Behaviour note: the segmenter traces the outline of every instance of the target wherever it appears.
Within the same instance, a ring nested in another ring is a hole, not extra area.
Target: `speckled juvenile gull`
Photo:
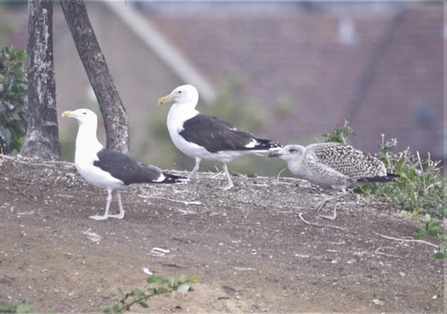
[[[124,216],[124,211],[121,200],[119,189],[123,188],[128,185],[136,183],[183,183],[189,180],[186,178],[165,173],[155,166],[141,163],[127,155],[115,150],[104,148],[98,140],[96,136],[97,126],[97,117],[95,113],[87,109],[79,109],[74,111],[66,111],[62,113],[62,117],[74,118],[78,120],[79,128],[76,140],[75,161],[76,168],[82,177],[88,182],[93,185],[106,189],[108,194],[105,212],[103,215],[90,216],[91,219],[98,220],[104,220],[110,218],[122,219]],[[117,188],[117,198],[120,211],[119,214],[113,215],[109,214],[109,210],[112,197],[112,192]]]
[[[233,185],[226,163],[238,157],[248,154],[266,154],[270,151],[279,149],[280,145],[275,141],[257,138],[246,132],[240,131],[229,123],[216,117],[200,114],[195,108],[199,99],[198,91],[193,85],[184,85],[176,88],[168,95],[163,97],[158,100],[158,104],[162,105],[168,102],[175,101],[171,107],[167,119],[167,126],[172,141],[177,148],[185,154],[191,157],[195,158],[195,166],[190,174],[191,175],[199,169],[200,161],[203,159],[220,161],[223,165],[223,169],[226,175],[228,182],[222,189],[226,190],[230,189]]]
[[[346,189],[363,183],[372,182],[392,182],[396,180],[397,175],[387,173],[385,166],[381,161],[374,157],[365,155],[351,146],[337,143],[316,143],[305,147],[300,145],[287,145],[280,150],[269,154],[269,157],[278,157],[286,161],[289,169],[296,177],[306,180],[323,188],[332,189],[334,196],[329,198],[325,198],[315,209],[320,210],[328,201],[335,200],[347,194]],[[330,219],[336,219],[336,204],[335,202],[332,216],[321,216]],[[338,190],[343,193],[337,195]]]

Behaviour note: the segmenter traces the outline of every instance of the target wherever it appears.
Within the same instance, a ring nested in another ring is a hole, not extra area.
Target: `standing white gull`
[[[167,118],[167,126],[171,139],[176,147],[185,154],[191,157],[195,158],[195,166],[190,174],[191,175],[199,169],[200,162],[202,159],[222,161],[224,171],[226,175],[228,182],[222,189],[227,190],[234,186],[226,164],[236,158],[248,154],[263,154],[281,147],[277,142],[270,140],[256,138],[247,132],[240,131],[227,122],[216,117],[200,114],[195,108],[199,99],[198,91],[193,85],[184,85],[176,88],[168,95],[163,97],[158,100],[158,105],[162,105],[168,102],[174,102],[169,111]]]
[[[393,174],[388,174],[384,164],[379,160],[371,156],[366,156],[360,151],[348,145],[344,145],[337,143],[319,143],[309,145],[305,147],[300,145],[288,145],[276,152],[271,152],[268,157],[278,157],[286,161],[290,172],[299,178],[306,180],[323,188],[332,189],[334,196],[329,198],[325,198],[315,209],[320,210],[328,201],[335,200],[347,194],[346,189],[350,187],[354,187],[362,183],[373,182],[394,182],[398,176]],[[332,216],[320,216],[332,220],[336,218],[336,204],[335,202]],[[337,191],[343,191],[338,196]]]
[[[79,128],[76,140],[75,163],[76,168],[82,177],[90,184],[106,189],[108,194],[106,207],[104,215],[89,216],[93,220],[104,220],[110,218],[122,219],[124,216],[124,210],[122,204],[119,190],[117,190],[117,195],[120,213],[112,216],[109,211],[113,191],[135,183],[183,183],[189,180],[183,177],[168,174],[163,172],[157,167],[139,162],[127,155],[115,150],[104,148],[102,144],[98,141],[96,134],[97,128],[97,115],[89,109],[79,109],[74,111],[66,111],[62,113],[62,117],[76,118],[78,122]]]

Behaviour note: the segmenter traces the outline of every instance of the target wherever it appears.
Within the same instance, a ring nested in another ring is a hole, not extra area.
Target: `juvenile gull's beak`
[[[62,113],[62,117],[67,117],[74,118],[75,116],[74,117],[74,112],[70,111],[65,111]]]
[[[283,154],[279,153],[279,150],[278,150],[274,151],[271,151],[268,156],[270,158],[279,157]]]
[[[164,104],[173,100],[171,96],[169,95],[161,97],[158,101],[158,106],[160,106]]]

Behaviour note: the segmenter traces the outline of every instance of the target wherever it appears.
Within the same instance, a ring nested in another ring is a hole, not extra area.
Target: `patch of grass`
[[[143,290],[136,288],[131,291],[126,293],[120,288],[118,288],[118,293],[120,297],[120,303],[106,308],[101,311],[106,314],[120,314],[127,311],[134,305],[138,305],[143,308],[148,308],[149,306],[146,301],[150,298],[159,295],[177,291],[181,293],[185,293],[189,291],[192,284],[197,283],[198,279],[194,275],[182,276],[177,280],[169,279],[156,275],[152,275],[146,279],[149,286]]]
[[[0,313],[6,313],[25,314],[29,314],[38,313],[31,309],[31,308],[26,302],[14,303],[12,303],[0,301]]]
[[[447,183],[446,178],[441,174],[440,161],[433,161],[428,153],[428,158],[422,159],[418,151],[414,155],[409,148],[402,152],[395,153],[395,147],[397,143],[396,139],[386,140],[384,135],[382,135],[382,143],[379,145],[380,151],[377,156],[385,165],[388,171],[399,175],[400,176],[396,182],[392,184],[383,184],[367,185],[364,190],[377,199],[388,202],[400,207],[404,210],[415,214],[426,213],[438,218],[447,216],[446,202],[446,189]]]
[[[447,257],[446,247],[447,239],[447,235],[442,233],[441,226],[443,221],[437,220],[433,220],[429,214],[426,214],[424,218],[424,228],[420,229],[417,233],[413,235],[413,239],[420,239],[426,236],[426,235],[430,235],[436,237],[440,242],[438,251],[433,256],[438,259],[443,259]]]

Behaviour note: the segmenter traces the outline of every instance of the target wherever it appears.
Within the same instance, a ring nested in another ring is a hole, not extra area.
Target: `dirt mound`
[[[445,310],[442,290],[444,279],[443,262],[432,258],[434,248],[423,243],[388,239],[379,235],[397,238],[410,236],[418,230],[397,215],[397,209],[380,209],[361,200],[358,205],[355,196],[344,198],[338,205],[338,218],[333,222],[318,217],[311,210],[325,195],[304,181],[287,178],[248,177],[234,174],[235,187],[229,191],[221,191],[218,186],[226,182],[223,177],[213,178],[210,173],[198,173],[188,185],[144,185],[127,189],[121,193],[126,214],[123,220],[92,221],[88,216],[103,213],[106,200],[106,192],[86,184],[77,174],[73,164],[62,162],[27,161],[5,158],[0,167],[0,300],[9,302],[26,301],[38,312],[94,312],[118,302],[117,287],[127,290],[143,287],[148,276],[142,269],[167,277],[177,277],[181,274],[194,273],[200,280],[189,293],[157,296],[149,301],[149,312],[173,313],[178,312],[363,312],[441,313]],[[111,210],[117,210],[115,199]],[[153,249],[162,248],[165,254]]]

